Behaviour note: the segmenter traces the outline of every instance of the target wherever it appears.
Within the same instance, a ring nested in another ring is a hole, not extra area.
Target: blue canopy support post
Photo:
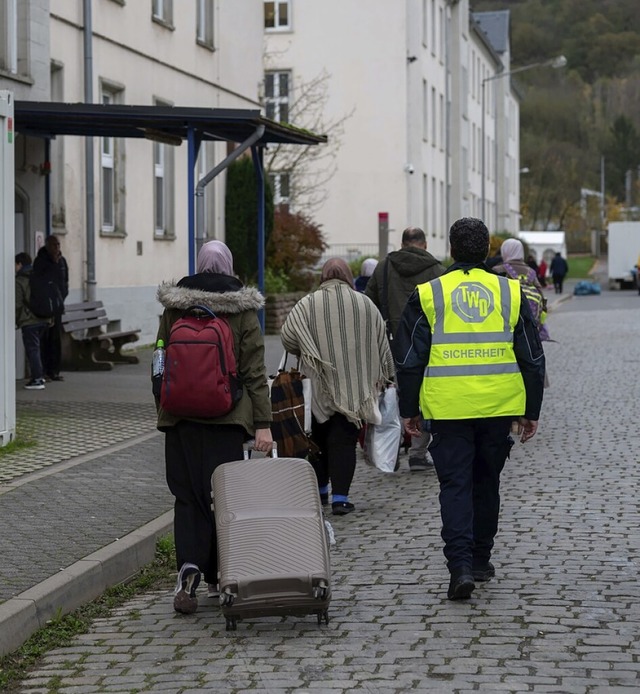
[[[260,146],[252,146],[251,150],[257,182],[257,214],[258,256],[257,260],[258,270],[258,289],[264,296],[265,270],[265,186],[263,160],[264,148]],[[263,335],[265,331],[265,311],[263,307],[259,313],[259,319]]]
[[[195,270],[196,253],[199,249],[196,246],[196,200],[195,171],[196,163],[201,141],[201,138],[197,136],[195,128],[189,127],[187,132],[188,154],[188,169],[187,173],[188,193],[188,261],[189,275],[194,274]]]
[[[50,168],[50,160],[51,146],[50,139],[45,138],[44,143],[44,164],[45,180],[44,184],[45,192],[45,237],[49,237],[52,233],[51,204],[51,191]],[[62,175],[62,172],[56,172],[56,175]]]

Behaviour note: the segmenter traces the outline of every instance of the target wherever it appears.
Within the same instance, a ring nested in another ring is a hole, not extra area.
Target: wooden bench
[[[62,319],[62,367],[69,370],[111,370],[115,363],[138,363],[139,359],[136,355],[122,354],[121,349],[124,344],[139,340],[140,329],[124,331],[113,331],[108,328],[111,322],[106,314],[102,301],[67,304]]]

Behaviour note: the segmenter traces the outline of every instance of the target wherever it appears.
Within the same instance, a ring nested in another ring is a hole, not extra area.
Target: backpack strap
[[[211,309],[203,305],[192,305],[185,310],[184,315],[186,315],[192,312],[197,311],[203,312],[207,314],[212,318],[218,318],[217,314]]]
[[[386,330],[389,341],[393,340],[393,336],[389,326],[389,289],[388,285],[389,265],[389,259],[388,255],[384,262],[383,277],[381,295],[381,306],[380,311],[385,323]]]

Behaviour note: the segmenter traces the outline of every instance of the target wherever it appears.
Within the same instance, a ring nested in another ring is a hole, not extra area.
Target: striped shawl
[[[342,413],[350,421],[359,426],[365,421],[376,422],[379,418],[377,403],[381,386],[395,379],[394,364],[381,315],[371,300],[340,280],[328,280],[316,291],[300,300],[291,311],[281,330],[281,338],[286,351],[301,357],[302,367],[312,381],[314,391],[313,414],[320,422],[325,421],[334,412]]]

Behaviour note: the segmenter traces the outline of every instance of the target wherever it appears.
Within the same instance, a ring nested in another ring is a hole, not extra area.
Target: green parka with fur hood
[[[157,292],[157,298],[164,308],[156,340],[162,339],[168,345],[170,330],[175,321],[183,316],[186,310],[195,305],[203,305],[226,317],[233,332],[238,375],[243,387],[242,397],[233,409],[226,415],[210,420],[192,419],[205,423],[231,425],[238,425],[244,428],[248,437],[253,437],[257,428],[269,428],[272,418],[266,375],[264,343],[257,312],[264,304],[264,297],[254,288],[246,287],[235,277],[213,273],[203,273],[184,277],[178,282],[165,282],[160,285]],[[164,411],[158,404],[157,428],[163,430],[176,424],[180,419]]]

